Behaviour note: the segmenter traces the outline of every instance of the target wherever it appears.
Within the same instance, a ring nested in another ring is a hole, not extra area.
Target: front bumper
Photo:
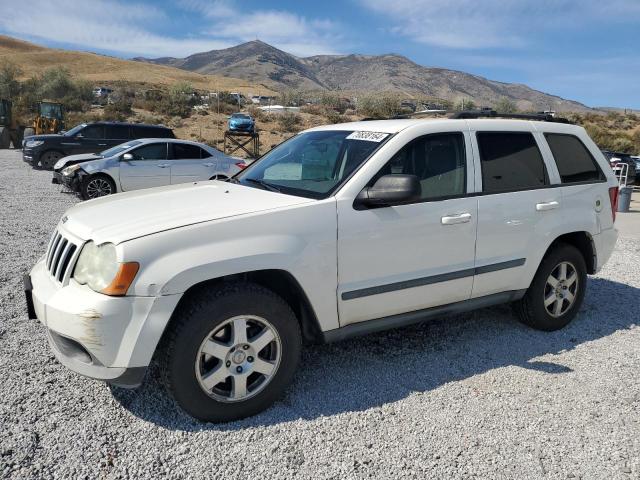
[[[141,383],[160,336],[181,295],[150,297],[112,297],[95,292],[71,279],[65,287],[50,276],[42,258],[34,267],[25,283],[28,310],[31,302],[30,316],[36,317],[46,328],[50,346],[58,361],[70,369],[85,376],[126,387],[136,387]]]
[[[64,186],[68,189],[76,193],[80,193],[83,179],[86,175],[83,171],[79,170],[74,175],[70,176],[66,176],[59,172],[55,172],[51,183],[58,183]]]
[[[32,165],[33,165],[38,162],[37,161],[37,157],[36,152],[35,152],[31,149],[23,148],[22,152],[23,156],[23,161]]]

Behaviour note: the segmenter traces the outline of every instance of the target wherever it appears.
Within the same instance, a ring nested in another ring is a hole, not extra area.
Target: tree
[[[507,98],[501,98],[495,105],[495,110],[500,113],[516,113],[518,110],[516,103],[512,101]]]
[[[477,107],[474,101],[470,99],[465,99],[463,98],[456,103],[454,109],[459,111],[466,110],[473,110],[477,108]]]
[[[21,69],[14,64],[8,62],[0,67],[0,98],[12,99],[18,96],[20,89],[20,83],[17,78],[22,74]]]

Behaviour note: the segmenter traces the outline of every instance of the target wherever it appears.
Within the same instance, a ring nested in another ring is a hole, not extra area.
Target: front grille
[[[67,272],[72,268],[72,259],[73,259],[78,247],[66,238],[58,231],[56,231],[50,242],[46,257],[46,265],[47,269],[53,278],[62,283],[67,276]]]

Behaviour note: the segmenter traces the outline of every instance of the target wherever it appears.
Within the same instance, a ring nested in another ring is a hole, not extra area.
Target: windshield
[[[314,131],[298,135],[278,146],[234,178],[244,185],[312,198],[323,198],[329,195],[389,137],[388,133],[342,131]]]
[[[66,136],[74,136],[81,130],[88,125],[86,124],[80,124],[67,131],[62,135]]]
[[[141,144],[141,141],[130,141],[100,152],[100,156],[104,158],[115,156],[133,147]]]
[[[40,115],[44,117],[49,118],[62,119],[62,107],[58,104],[42,103],[40,106]]]
[[[244,119],[248,119],[251,118],[247,115],[243,114],[234,114],[233,113],[232,118]]]

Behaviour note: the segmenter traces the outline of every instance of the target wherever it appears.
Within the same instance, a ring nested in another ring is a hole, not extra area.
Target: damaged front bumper
[[[132,389],[141,383],[156,345],[149,344],[148,338],[157,338],[157,328],[163,329],[180,296],[141,297],[137,296],[113,297],[95,292],[85,285],[80,285],[72,279],[64,286],[49,274],[43,258],[33,268],[25,281],[25,290],[30,316],[35,316],[46,328],[50,346],[57,360],[70,369],[82,375]]]

